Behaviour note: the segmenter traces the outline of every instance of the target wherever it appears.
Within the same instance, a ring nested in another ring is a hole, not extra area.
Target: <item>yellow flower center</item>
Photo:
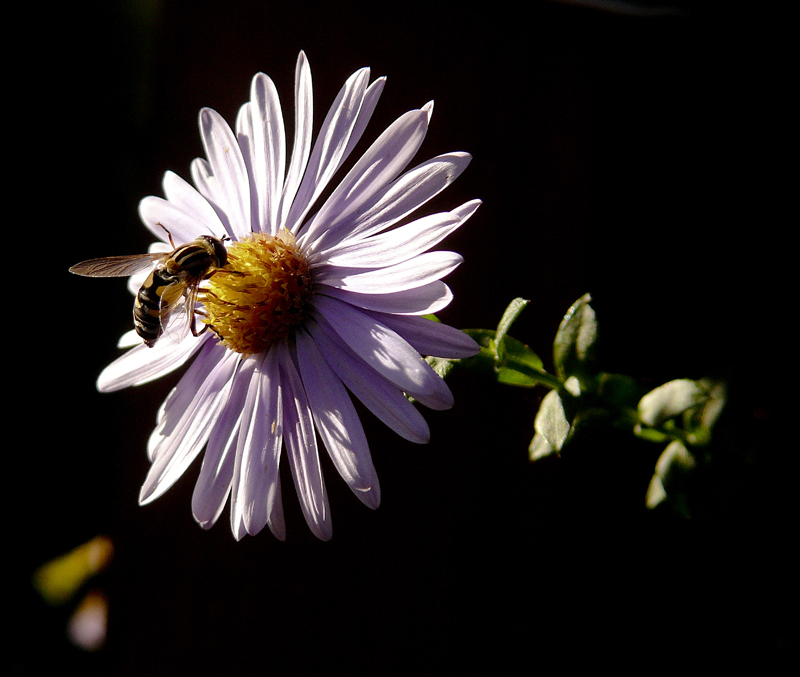
[[[285,229],[276,237],[254,232],[249,238],[235,243],[228,249],[227,266],[215,271],[201,295],[205,310],[204,322],[210,326],[225,346],[244,355],[258,353],[268,348],[276,341],[287,336],[294,327],[304,319],[305,312],[312,295],[308,264],[297,248],[294,236]]]

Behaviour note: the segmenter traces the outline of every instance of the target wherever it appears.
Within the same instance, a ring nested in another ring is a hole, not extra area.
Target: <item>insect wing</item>
[[[165,288],[162,295],[160,321],[163,335],[173,342],[178,343],[186,337],[193,325],[197,295],[197,284],[188,285],[182,282],[174,282]]]
[[[90,277],[119,277],[130,276],[145,270],[153,264],[164,260],[166,254],[152,252],[143,254],[125,256],[105,257],[83,261],[71,267],[69,271],[78,275]]]

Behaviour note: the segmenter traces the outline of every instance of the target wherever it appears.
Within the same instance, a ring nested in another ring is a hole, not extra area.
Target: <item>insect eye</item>
[[[214,243],[214,248],[219,267],[224,267],[227,262],[227,250],[224,245],[222,240],[216,240]]]

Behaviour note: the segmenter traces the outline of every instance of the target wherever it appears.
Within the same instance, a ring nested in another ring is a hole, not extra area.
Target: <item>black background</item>
[[[11,590],[14,639],[9,661],[16,675],[77,667],[89,674],[303,674],[321,670],[365,670],[373,674],[532,671],[552,663],[648,667],[674,657],[737,660],[745,653],[780,658],[791,644],[785,586],[789,553],[787,448],[778,430],[793,407],[780,390],[793,372],[791,245],[796,215],[783,212],[788,186],[788,53],[781,16],[747,7],[676,4],[665,16],[650,5],[531,3],[526,11],[502,2],[474,6],[408,2],[377,10],[372,3],[166,2],[71,4],[29,19],[6,111],[14,179],[8,202],[25,204],[27,217],[11,217],[16,253],[14,285],[6,291],[8,386],[14,394],[9,440]],[[644,509],[644,493],[659,451],[609,434],[569,455],[530,466],[526,457],[541,392],[509,389],[459,373],[451,381],[457,404],[450,412],[427,412],[433,441],[418,447],[395,437],[367,414],[363,418],[382,485],[383,503],[375,513],[363,507],[324,461],[334,523],[333,541],[319,543],[305,526],[288,476],[283,486],[289,539],[283,544],[267,533],[235,543],[225,514],[209,533],[195,526],[189,506],[197,464],[167,495],[148,507],[137,507],[138,490],[147,472],[145,446],[157,409],[176,378],[109,395],[95,392],[95,376],[117,355],[116,338],[129,327],[131,298],[121,281],[89,281],[66,274],[69,265],[84,258],[144,251],[150,240],[135,211],[142,196],[161,193],[160,180],[167,168],[189,178],[189,162],[203,152],[196,125],[198,109],[210,105],[232,122],[257,70],[270,74],[291,116],[295,59],[303,48],[313,72],[316,125],[348,75],[365,64],[389,80],[361,149],[397,116],[434,98],[433,122],[417,161],[456,149],[473,153],[473,164],[429,209],[449,209],[475,197],[485,201],[478,213],[444,245],[465,255],[465,263],[448,278],[456,299],[440,317],[456,327],[493,327],[513,296],[532,300],[512,332],[550,362],[550,344],[563,312],[584,292],[593,293],[603,334],[603,366],[656,384],[673,378],[711,375],[729,379],[732,400],[721,436],[731,453],[726,478],[710,480],[692,522]],[[88,655],[69,645],[62,632],[69,608],[49,609],[27,584],[35,566],[100,533],[112,537],[116,550],[112,567],[94,582],[110,597],[109,635],[103,651]]]

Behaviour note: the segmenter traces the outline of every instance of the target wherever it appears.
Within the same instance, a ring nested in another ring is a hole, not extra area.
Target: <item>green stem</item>
[[[560,379],[556,376],[543,371],[537,373],[537,379],[540,379],[539,384],[547,387],[551,389],[558,389],[563,385]]]

